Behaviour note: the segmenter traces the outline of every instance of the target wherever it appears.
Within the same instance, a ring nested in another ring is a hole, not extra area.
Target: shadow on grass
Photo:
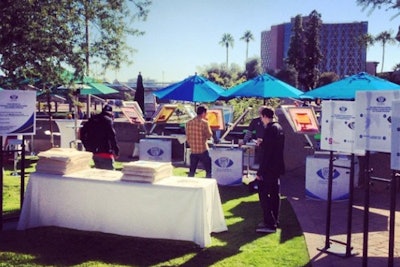
[[[27,156],[25,159],[25,174],[26,176],[35,171],[35,167],[38,160],[38,157],[34,156]],[[3,167],[7,175],[7,172],[11,172],[10,173],[14,171],[14,163],[13,159],[10,159],[4,158],[3,163]],[[18,163],[17,161],[16,169],[18,173],[19,176],[21,172],[21,160],[19,157]]]
[[[255,228],[261,217],[261,210],[259,206],[257,194],[249,194],[245,186],[236,186],[234,187],[220,187],[220,193],[225,216],[228,226],[227,232],[213,234],[213,244],[209,247],[203,249],[191,242],[155,239],[149,239],[130,237],[94,232],[89,232],[53,227],[45,227],[20,231],[8,231],[0,232],[0,261],[7,263],[11,266],[23,265],[27,266],[42,265],[70,266],[93,262],[115,265],[142,266],[209,266],[234,256],[242,254],[242,247],[264,237],[266,242],[273,242],[265,235],[261,235],[255,232]],[[294,213],[288,201],[283,197],[281,212],[281,226],[279,243],[283,243],[303,234]],[[276,257],[285,257],[283,254]],[[254,257],[260,257],[259,253]],[[274,235],[270,235],[272,240]]]
[[[256,226],[261,220],[262,216],[257,194],[249,194],[246,186],[224,187],[220,186],[219,189],[224,208],[224,212],[228,225],[228,232],[213,234],[213,236],[217,238],[227,245],[223,246],[214,246],[201,251],[194,257],[181,266],[209,266],[226,258],[242,253],[241,248],[247,244],[251,243],[258,239],[267,236],[264,234],[255,233]],[[296,237],[302,236],[302,232],[298,221],[290,204],[286,198],[282,198],[281,205],[281,220],[280,243],[283,243]],[[229,223],[232,218],[233,223]],[[307,264],[303,266],[311,266]],[[230,205],[228,204],[234,202]],[[284,255],[279,256],[284,257]]]
[[[22,262],[17,263],[21,265],[49,265],[68,266],[80,264],[90,261],[101,262],[114,265],[147,266],[158,264],[184,255],[188,253],[197,253],[200,249],[190,242],[136,238],[93,232],[87,232],[55,227],[42,227],[23,231],[5,231],[0,234],[0,251],[32,255],[33,258],[21,257]],[[0,258],[3,263],[6,260]]]

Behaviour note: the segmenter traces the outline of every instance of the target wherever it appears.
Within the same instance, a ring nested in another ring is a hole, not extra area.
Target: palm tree
[[[232,47],[233,47],[234,43],[234,39],[231,34],[227,33],[223,34],[221,41],[218,43],[226,47],[226,67],[228,70],[228,50],[229,46]]]
[[[367,33],[365,34],[363,34],[357,37],[356,36],[356,41],[363,49],[363,47],[368,48],[368,47],[373,45],[375,41],[374,37],[371,34]]]
[[[364,33],[366,34],[362,34],[356,37],[355,36],[355,41],[358,45],[360,49],[360,52],[361,54],[370,47],[374,45],[375,41],[374,36],[368,33]],[[375,65],[375,76],[376,74],[376,67],[377,65]],[[376,63],[378,64],[378,62]]]
[[[248,51],[249,41],[254,40],[254,37],[251,31],[247,30],[240,39],[240,40],[244,40],[246,43],[246,63],[248,59]]]
[[[395,41],[394,37],[392,37],[390,32],[386,31],[383,31],[375,37],[375,41],[381,42],[383,51],[382,52],[382,59],[381,72],[383,72],[384,62],[385,52],[385,48],[386,44],[391,44],[395,43]]]

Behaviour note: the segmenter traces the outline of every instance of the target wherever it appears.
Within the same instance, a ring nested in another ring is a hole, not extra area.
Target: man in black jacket
[[[258,112],[259,116],[256,118],[252,119],[246,132],[243,139],[243,144],[244,144],[248,143],[251,139],[255,139],[256,143],[254,161],[255,164],[259,165],[260,161],[260,158],[262,154],[261,148],[261,144],[264,133],[265,126],[262,120],[262,116],[261,112],[267,106],[263,106],[259,107]],[[250,193],[253,193],[257,191],[257,181],[253,181],[249,183],[248,188]]]
[[[81,130],[81,139],[84,145],[86,150],[93,153],[93,159],[96,168],[113,170],[114,169],[113,165],[115,157],[118,157],[119,153],[119,148],[117,142],[115,130],[113,124],[113,116],[112,107],[109,105],[105,105],[101,113],[93,116],[85,124]]]
[[[264,108],[261,113],[263,122],[265,126],[263,140],[261,144],[262,151],[262,155],[260,158],[260,165],[257,174],[259,199],[263,213],[263,221],[258,225],[257,232],[268,233],[275,232],[278,225],[279,209],[280,208],[279,179],[280,175],[284,174],[285,169],[283,152],[284,150],[284,133],[280,124],[273,121],[274,115],[274,111],[268,108]]]

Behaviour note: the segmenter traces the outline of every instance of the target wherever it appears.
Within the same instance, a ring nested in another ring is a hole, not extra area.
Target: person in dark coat
[[[264,108],[266,108],[266,106],[263,106],[259,107],[258,112],[259,116],[255,118],[252,119],[246,132],[244,136],[243,143],[244,144],[248,143],[251,139],[255,139],[256,141],[255,153],[254,162],[255,164],[259,164],[261,155],[262,153],[261,148],[261,144],[264,133],[265,126],[262,120],[262,116],[261,113]],[[248,188],[249,192],[252,193],[257,192],[257,181],[253,181],[249,183]]]
[[[280,191],[279,178],[285,172],[284,155],[284,143],[285,139],[283,130],[281,125],[273,120],[274,116],[274,111],[268,108],[264,108],[261,113],[263,122],[265,126],[263,140],[261,144],[262,152],[260,159],[260,165],[257,174],[259,200],[261,205],[263,216],[263,221],[258,226],[256,232],[269,233],[275,232],[279,222],[280,196]]]
[[[113,170],[114,159],[119,156],[119,147],[117,143],[116,134],[113,124],[113,115],[112,106],[106,104],[103,108],[101,113],[93,116],[85,124],[82,128],[80,133],[81,135],[81,139],[84,145],[86,150],[93,153],[93,160],[96,168]]]

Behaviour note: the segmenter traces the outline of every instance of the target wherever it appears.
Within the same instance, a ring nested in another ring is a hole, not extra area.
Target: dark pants
[[[207,178],[211,178],[211,158],[208,151],[205,151],[204,153],[198,154],[191,153],[190,158],[190,165],[188,177],[194,177],[199,161],[201,161],[205,169]]]
[[[280,205],[280,198],[279,191],[280,193],[279,177],[267,177],[262,181],[258,181],[258,190],[259,198],[261,206],[263,213],[264,223],[269,227],[274,227],[278,224],[278,220]]]
[[[113,167],[114,160],[111,158],[105,158],[99,157],[95,155],[93,155],[93,159],[95,166],[95,168],[99,169],[114,170],[114,165]]]
[[[260,147],[256,147],[255,150],[254,160],[254,164],[260,164],[261,159],[262,155],[262,151]],[[256,179],[255,181],[249,183],[248,185],[248,189],[250,193],[253,193],[257,191],[256,185],[258,187]]]

